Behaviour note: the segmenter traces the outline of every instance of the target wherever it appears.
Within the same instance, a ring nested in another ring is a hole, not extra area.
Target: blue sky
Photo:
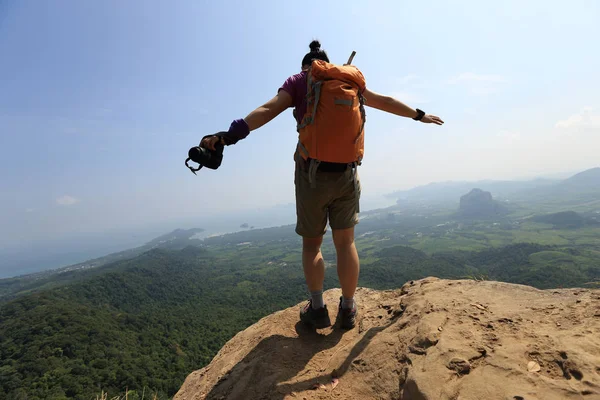
[[[290,110],[226,151],[222,168],[193,175],[183,165],[187,150],[207,134],[227,129],[232,119],[242,117],[271,97],[287,77],[296,72],[312,38],[318,38],[332,61],[341,63],[356,49],[355,63],[364,73],[369,87],[444,118],[444,127],[426,125],[373,110],[368,111],[365,160],[361,172],[364,196],[374,196],[411,186],[450,179],[517,178],[597,167],[600,144],[600,55],[596,49],[600,31],[600,3],[595,1],[456,1],[343,1],[324,1],[307,16],[303,4],[278,1],[66,1],[0,0],[0,247],[9,248],[26,243],[83,234],[132,229],[168,221],[215,217],[232,211],[294,202],[292,155],[297,136]]]

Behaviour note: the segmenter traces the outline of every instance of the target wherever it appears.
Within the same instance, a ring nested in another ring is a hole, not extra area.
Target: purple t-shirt
[[[307,71],[303,71],[299,73],[291,76],[287,78],[279,90],[284,90],[291,95],[296,119],[299,124],[306,110],[307,79]]]

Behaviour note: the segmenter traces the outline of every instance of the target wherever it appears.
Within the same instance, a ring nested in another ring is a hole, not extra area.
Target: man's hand
[[[441,125],[445,122],[438,117],[434,115],[425,114],[420,121],[424,123],[433,123],[439,125]]]
[[[208,136],[203,139],[200,143],[200,147],[201,147],[214,151],[216,150],[215,145],[220,142],[222,144],[224,144],[222,138],[218,136],[214,135],[212,136]]]

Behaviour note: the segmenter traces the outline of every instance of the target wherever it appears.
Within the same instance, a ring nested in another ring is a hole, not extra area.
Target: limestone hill
[[[507,213],[506,208],[492,198],[492,194],[488,192],[476,188],[460,198],[459,213],[460,216],[468,218],[482,218],[497,217]]]
[[[358,326],[349,332],[330,328],[312,332],[298,323],[299,305],[278,312],[262,319],[230,340],[206,367],[189,375],[174,400],[226,399],[278,399],[394,399],[435,400],[450,399],[471,400],[492,399],[529,400],[600,399],[600,290],[582,289],[539,290],[526,286],[487,281],[425,279],[407,283],[399,290],[379,291],[361,288],[357,292],[360,314]],[[332,318],[336,317],[340,289],[333,289],[324,293]]]

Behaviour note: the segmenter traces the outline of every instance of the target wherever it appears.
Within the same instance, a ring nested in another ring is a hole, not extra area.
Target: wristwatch
[[[418,121],[422,119],[425,114],[425,112],[417,108],[416,110],[417,112],[417,116],[411,119]]]

